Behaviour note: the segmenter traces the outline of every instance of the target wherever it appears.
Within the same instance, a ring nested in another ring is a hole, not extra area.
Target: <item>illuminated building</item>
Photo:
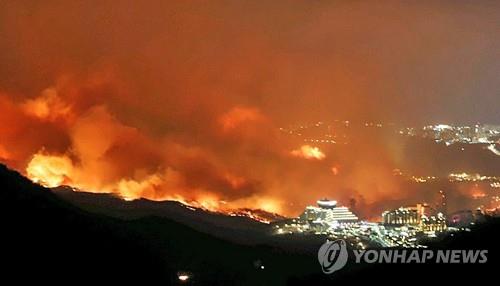
[[[280,221],[272,225],[275,227],[276,234],[297,233],[313,233],[317,234],[324,233],[330,233],[343,227],[354,226],[358,223],[358,217],[354,214],[346,207],[342,206],[338,206],[336,201],[323,199],[316,202],[318,206],[307,206],[303,213],[297,218]]]
[[[431,215],[432,210],[430,208],[427,204],[418,204],[415,206],[405,207],[401,207],[397,209],[389,211],[386,211],[382,214],[383,218],[384,224],[390,226],[411,226],[418,227],[421,231],[427,232],[444,231],[447,227],[446,221],[446,217],[440,212],[435,215]]]
[[[351,212],[347,207],[341,206],[337,206],[337,202],[332,200],[327,200],[325,199],[317,201],[318,207],[312,206],[308,206],[305,210],[302,215],[300,215],[299,219],[305,222],[316,223],[337,224],[358,222],[358,217]]]
[[[389,211],[385,211],[382,215],[383,216],[384,224],[389,225],[419,225],[421,222],[421,218],[426,212],[429,206],[425,204],[417,204],[416,206],[406,207],[401,207],[397,209]]]
[[[428,232],[440,232],[446,230],[447,226],[446,224],[446,220],[445,216],[441,213],[438,213],[436,216],[432,216],[428,217],[424,215],[421,217],[421,224],[420,226],[423,231]]]
[[[440,213],[436,215],[429,215],[431,209],[427,204],[423,204],[384,212],[385,224],[362,221],[346,207],[338,206],[336,201],[323,199],[317,202],[317,206],[308,206],[299,217],[271,223],[273,234],[280,235],[326,235],[330,240],[343,239],[354,248],[364,249],[368,246],[415,248],[425,247],[419,243],[422,237],[430,238],[435,237],[437,232],[448,231],[445,216]]]
[[[445,192],[441,190],[439,192],[439,201],[436,209],[440,211],[440,212],[446,216],[447,214],[447,197]]]

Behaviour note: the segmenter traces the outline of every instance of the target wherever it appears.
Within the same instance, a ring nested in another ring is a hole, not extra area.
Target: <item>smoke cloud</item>
[[[353,120],[394,120],[413,123],[432,120],[490,120],[495,118],[498,64],[494,59],[499,49],[497,30],[498,2],[407,2],[275,1],[266,3],[251,1],[149,1],[139,3],[135,1],[57,1],[41,4],[19,1],[3,1],[0,8],[0,160],[48,186],[67,184],[92,192],[112,192],[126,199],[146,198],[156,200],[174,199],[212,209],[247,207],[294,215],[320,197],[336,198],[347,205],[354,197],[358,206],[406,196],[391,173],[400,160],[398,150],[382,135],[365,136],[347,147],[317,146],[291,141],[280,134],[279,127],[291,123],[337,118]]]

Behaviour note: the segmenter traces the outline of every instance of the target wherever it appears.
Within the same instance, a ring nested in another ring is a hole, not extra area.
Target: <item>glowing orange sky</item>
[[[254,207],[293,215],[319,197],[330,196],[347,202],[351,196],[360,196],[370,201],[399,196],[400,190],[393,180],[392,169],[398,167],[398,152],[382,138],[371,137],[342,152],[294,143],[283,139],[276,130],[283,124],[328,118],[395,120],[418,122],[423,120],[494,119],[497,115],[498,70],[498,2],[471,3],[458,1],[429,2],[315,1],[145,1],[122,1],[27,3],[4,1],[0,5],[0,160],[32,177],[45,177],[47,185],[70,184],[94,192],[115,192],[127,198],[174,199],[205,203],[207,208],[234,207]]]

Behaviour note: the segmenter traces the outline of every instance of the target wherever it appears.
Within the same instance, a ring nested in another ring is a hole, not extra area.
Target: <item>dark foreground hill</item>
[[[396,284],[416,282],[434,284],[470,280],[480,284],[496,277],[500,222],[494,218],[470,232],[457,234],[431,246],[434,248],[474,249],[489,249],[488,263],[479,265],[455,264],[442,265],[428,264],[385,264],[355,265],[351,258],[346,267],[333,275],[326,275],[320,272],[315,253],[304,253],[283,242],[283,246],[243,245],[229,242],[195,230],[177,222],[162,217],[145,217],[125,220],[82,210],[60,199],[49,190],[32,183],[20,175],[0,164],[0,208],[1,232],[0,257],[1,261],[0,282],[4,285],[21,285],[29,283],[74,285],[78,283],[96,285],[107,283],[111,285],[173,285],[178,284],[177,273],[185,270],[193,275],[188,285],[334,285],[338,283],[359,283],[367,281],[376,284]],[[323,242],[311,240],[311,245],[317,249]]]
[[[153,281],[168,280],[173,270],[159,262],[157,257],[137,242],[138,234],[119,221],[86,213],[59,200],[50,191],[32,183],[24,177],[0,165],[0,210],[2,241],[1,245],[2,275],[0,279],[6,281],[12,277],[14,284],[23,284],[29,282],[58,282],[72,284],[77,282],[94,283],[98,281],[111,282]]]
[[[2,267],[0,281],[12,278],[19,284],[30,282],[42,283],[46,282],[72,284],[79,282],[97,284],[101,283],[151,285],[166,285],[177,284],[177,272],[187,271],[193,274],[191,284],[196,285],[275,285],[284,284],[290,276],[312,273],[317,270],[316,260],[299,255],[287,254],[281,250],[264,246],[248,246],[234,244],[197,231],[168,219],[156,217],[146,217],[125,220],[87,212],[60,199],[49,190],[33,183],[16,172],[7,169],[4,165],[0,165],[0,214],[2,225],[2,242],[0,246]]]
[[[152,201],[145,199],[141,199],[130,201],[126,201],[110,194],[100,194],[75,191],[69,187],[59,187],[52,189],[55,194],[65,201],[89,212],[101,214],[126,220],[137,219],[149,216],[153,216],[161,218],[166,218],[190,227],[201,232],[210,234],[217,237],[243,244],[254,244],[261,243],[263,238],[270,232],[269,225],[261,223],[246,217],[230,216],[219,213],[210,212],[199,208],[189,207],[179,202],[173,201]]]

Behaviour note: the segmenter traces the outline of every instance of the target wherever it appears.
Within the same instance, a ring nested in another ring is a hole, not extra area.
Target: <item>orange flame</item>
[[[291,154],[293,156],[308,159],[322,160],[326,158],[326,156],[318,147],[314,147],[309,145],[304,145],[297,149],[292,151]]]
[[[39,154],[35,154],[33,158],[29,163],[26,170],[28,177],[33,181],[42,185],[46,187],[56,187],[67,183],[73,171],[73,167],[72,163],[70,159],[64,156],[54,156]]]
[[[86,177],[78,174],[83,172],[76,167],[68,156],[64,155],[49,155],[39,152],[33,156],[26,169],[26,174],[33,182],[38,183],[48,188],[52,188],[68,184],[76,191],[100,192],[107,193],[114,193],[123,199],[129,201],[144,198],[157,201],[170,200],[180,202],[188,206],[195,207],[210,211],[233,215],[237,213],[262,222],[268,222],[249,212],[239,212],[239,208],[245,208],[249,205],[253,205],[257,209],[273,213],[279,213],[281,209],[278,202],[272,199],[267,198],[251,199],[244,199],[239,201],[235,201],[230,204],[222,200],[214,194],[200,191],[193,195],[194,199],[189,199],[177,193],[173,194],[166,194],[162,191],[156,192],[166,185],[177,175],[168,170],[165,175],[158,173],[147,176],[141,180],[127,179],[121,179],[114,184],[104,185],[96,190],[88,187],[93,185],[87,181],[81,179]],[[228,173],[225,178],[234,186],[239,186],[245,182],[244,178],[235,176]],[[174,186],[167,186],[175,191]]]

